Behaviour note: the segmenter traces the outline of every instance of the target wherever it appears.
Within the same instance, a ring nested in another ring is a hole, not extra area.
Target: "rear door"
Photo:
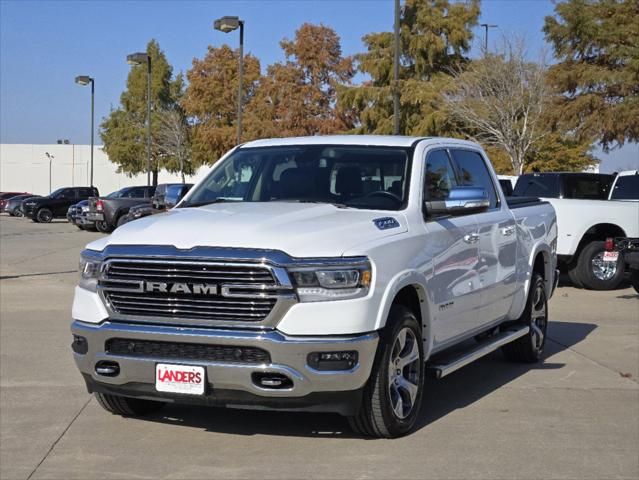
[[[480,187],[487,191],[490,203],[488,210],[475,215],[479,232],[478,250],[479,260],[476,266],[481,294],[481,307],[478,318],[478,326],[483,326],[505,317],[511,305],[516,286],[516,270],[517,238],[516,223],[510,211],[498,192],[487,161],[479,151],[467,149],[452,149],[451,152],[460,176],[462,185]]]
[[[480,298],[476,267],[478,256],[478,246],[476,241],[477,223],[474,215],[431,217],[426,213],[424,226],[426,230],[424,250],[424,258],[432,258],[432,269],[427,278],[427,290],[432,297],[434,305],[433,320],[434,348],[442,348],[464,335],[476,325]],[[424,201],[444,200],[453,186],[457,186],[459,182],[448,153],[444,148],[427,153],[424,186]]]

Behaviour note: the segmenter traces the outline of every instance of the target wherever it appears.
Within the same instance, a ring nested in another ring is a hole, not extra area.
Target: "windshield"
[[[635,175],[619,176],[610,197],[613,200],[639,200],[639,175]]]
[[[235,151],[210,173],[194,190],[182,207],[197,206],[220,201],[251,202],[268,202],[277,201],[296,202],[329,203],[344,207],[386,210],[398,210],[404,206],[408,196],[408,177],[410,152],[407,148],[313,145],[309,146],[246,148]]]
[[[60,188],[56,190],[49,195],[50,198],[54,198],[60,195],[65,189],[66,188]]]

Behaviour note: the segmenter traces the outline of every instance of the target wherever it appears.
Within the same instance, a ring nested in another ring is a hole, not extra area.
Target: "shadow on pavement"
[[[168,405],[158,414],[140,418],[147,421],[197,428],[207,431],[237,435],[274,435],[325,438],[360,438],[351,431],[345,418],[331,414],[243,410],[175,405]],[[506,361],[498,350],[441,380],[427,379],[421,415],[416,424],[416,430],[426,427],[455,410],[464,408],[479,400],[531,370],[562,369],[566,364],[544,361],[538,364],[517,364]],[[544,359],[571,347],[584,340],[597,326],[593,324],[554,321],[550,323]]]

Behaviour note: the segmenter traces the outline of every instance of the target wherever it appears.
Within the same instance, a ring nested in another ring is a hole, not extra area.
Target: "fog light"
[[[308,365],[315,370],[324,371],[330,371],[351,370],[358,364],[358,351],[340,351],[338,352],[314,352],[309,354],[307,358]]]
[[[86,354],[88,351],[88,343],[86,338],[78,335],[73,335],[73,341],[71,346],[73,351],[79,354]]]

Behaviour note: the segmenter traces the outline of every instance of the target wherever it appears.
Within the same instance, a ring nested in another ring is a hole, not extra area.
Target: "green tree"
[[[118,165],[118,171],[132,175],[146,172],[147,164],[146,144],[147,90],[147,76],[146,65],[132,67],[127,78],[126,88],[120,98],[120,105],[111,111],[101,124],[100,134],[107,154],[111,160]],[[150,55],[152,64],[151,95],[152,114],[151,118],[152,136],[151,166],[153,174],[153,183],[157,185],[157,175],[162,168],[174,172],[178,170],[177,160],[171,156],[163,155],[157,145],[160,111],[175,108],[183,89],[183,80],[181,74],[173,79],[173,70],[156,40],[152,40],[148,43],[146,53]]]
[[[280,43],[286,58],[285,63],[276,63],[268,67],[266,73],[260,80],[255,96],[248,109],[248,129],[254,137],[274,137],[304,135],[326,134],[344,131],[352,128],[352,119],[349,112],[341,109],[336,105],[338,86],[349,83],[354,74],[352,58],[343,56],[339,36],[330,27],[305,23],[296,32],[293,40],[284,39]]]
[[[227,44],[218,48],[209,46],[206,54],[203,59],[194,58],[191,69],[187,71],[188,86],[181,104],[193,127],[192,144],[192,159],[195,165],[211,165],[222,155],[236,144],[237,99],[239,76],[238,51],[231,49]],[[243,98],[244,107],[252,101],[260,75],[260,65],[258,59],[249,54],[244,57]]]
[[[550,68],[550,80],[555,89],[562,94],[554,108],[556,121],[566,124],[566,129],[574,129],[583,138],[594,137],[605,149],[631,141],[639,141],[639,2],[635,0],[569,0],[557,3],[555,10],[557,17],[547,16],[543,29],[549,42],[553,45],[558,62]]]
[[[407,0],[401,11],[400,79],[399,84],[401,107],[401,133],[409,135],[440,135],[453,133],[457,128],[442,107],[443,99],[440,92],[448,87],[452,80],[450,72],[466,63],[472,37],[472,27],[476,25],[480,11],[478,0],[461,3],[454,3],[447,0]],[[339,88],[339,106],[357,111],[355,133],[391,134],[393,129],[393,107],[392,103],[393,81],[393,34],[389,32],[367,34],[363,38],[367,52],[356,55],[359,71],[370,79],[359,86]]]

